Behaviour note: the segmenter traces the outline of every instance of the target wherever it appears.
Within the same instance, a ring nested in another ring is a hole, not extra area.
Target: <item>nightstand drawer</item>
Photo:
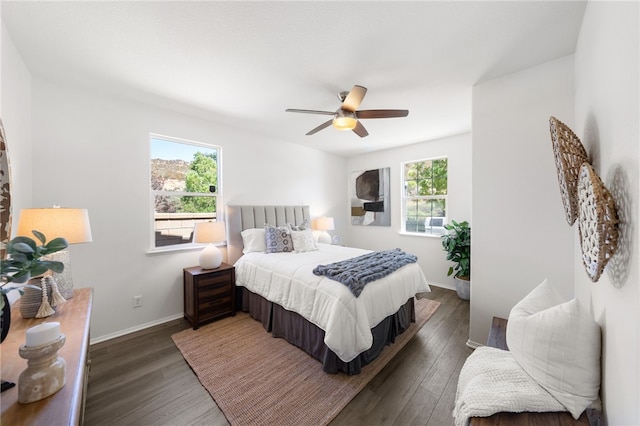
[[[205,286],[199,286],[198,291],[198,303],[201,304],[207,300],[224,297],[226,296],[231,297],[232,289],[229,285],[228,281],[225,283],[212,284]]]
[[[231,295],[226,296],[228,297],[224,297],[206,300],[201,302],[199,306],[199,315],[201,320],[206,320],[217,316],[226,314],[230,313]]]
[[[206,288],[210,288],[224,286],[228,287],[231,279],[231,273],[218,274],[220,275],[202,277],[198,281],[198,286],[201,292]]]

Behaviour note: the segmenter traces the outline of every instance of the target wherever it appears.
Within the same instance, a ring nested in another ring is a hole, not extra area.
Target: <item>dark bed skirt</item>
[[[362,368],[376,358],[382,351],[385,346],[394,342],[396,337],[406,330],[411,322],[415,322],[415,314],[414,299],[410,298],[396,313],[387,317],[372,329],[373,339],[372,347],[358,355],[355,359],[349,362],[344,362],[324,344],[324,331],[298,314],[269,301],[243,287],[239,287],[241,295],[240,307],[245,312],[249,312],[252,317],[261,322],[267,332],[271,332],[274,337],[280,337],[300,348],[323,364],[323,371],[334,374],[341,371],[349,375],[359,374]]]

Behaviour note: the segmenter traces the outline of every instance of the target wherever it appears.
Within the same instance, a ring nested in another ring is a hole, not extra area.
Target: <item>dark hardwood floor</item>
[[[91,372],[86,403],[85,425],[228,425],[226,419],[206,390],[202,387],[169,336],[190,326],[185,320],[178,320],[91,346]],[[452,413],[458,375],[464,361],[472,351],[466,346],[469,328],[469,302],[460,300],[454,291],[433,287],[427,297],[441,302],[440,308],[411,341],[402,350],[348,405],[330,425],[418,425],[441,426],[453,425]]]

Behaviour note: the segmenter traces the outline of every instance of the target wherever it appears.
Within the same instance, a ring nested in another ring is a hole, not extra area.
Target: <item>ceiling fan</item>
[[[364,137],[368,136],[368,132],[359,120],[364,119],[390,118],[399,117],[406,117],[410,111],[406,110],[383,109],[375,110],[357,110],[367,91],[366,87],[355,85],[349,92],[344,91],[339,93],[338,97],[342,104],[335,112],[299,109],[286,109],[286,112],[306,113],[312,114],[330,115],[334,117],[311,130],[305,135],[312,135],[323,129],[332,125],[339,130],[351,130],[359,136]]]

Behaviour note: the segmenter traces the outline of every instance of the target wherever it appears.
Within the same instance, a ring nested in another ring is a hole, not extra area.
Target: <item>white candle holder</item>
[[[45,398],[55,393],[65,385],[66,381],[66,363],[64,359],[58,356],[58,351],[64,344],[66,339],[63,333],[56,340],[39,346],[29,347],[22,345],[19,349],[19,355],[28,361],[28,367],[20,374],[18,384],[18,402],[24,404],[34,402]]]

